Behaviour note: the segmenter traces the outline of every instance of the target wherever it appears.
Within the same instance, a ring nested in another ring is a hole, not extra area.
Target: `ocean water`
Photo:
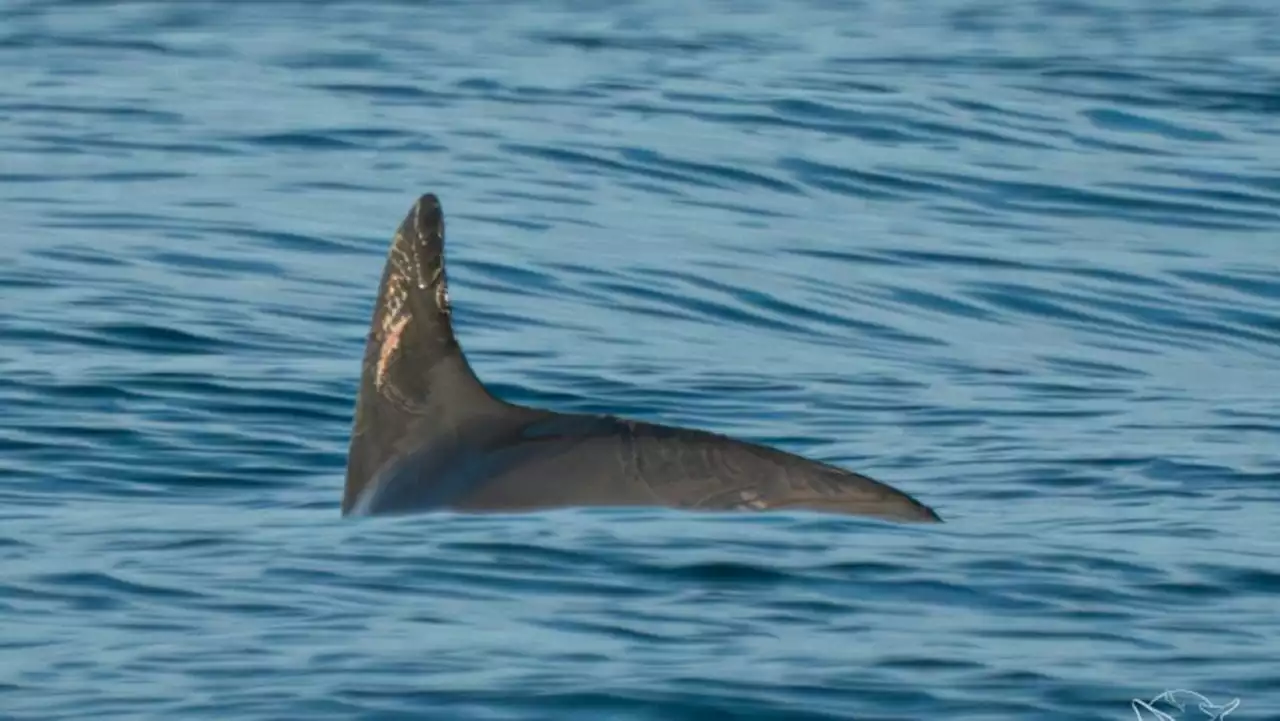
[[[670,720],[1191,719],[1280,717],[1280,11],[1268,0],[734,2],[113,2],[3,0],[0,24],[0,720]],[[390,234],[421,192],[439,193],[447,215],[451,290],[459,336],[480,376],[508,400],[696,426],[764,442],[869,473],[930,503],[947,523],[925,528],[805,513],[721,515],[645,510],[341,520],[338,507],[363,341]],[[1174,688],[1204,695],[1219,711],[1155,701]]]

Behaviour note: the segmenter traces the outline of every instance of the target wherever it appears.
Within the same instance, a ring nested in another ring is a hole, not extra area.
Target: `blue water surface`
[[[3,0],[0,14],[0,718],[7,720],[890,720],[1120,720],[1167,688],[1199,692],[1243,721],[1280,715],[1280,13],[1272,0],[898,0],[278,2]],[[802,513],[718,515],[652,510],[341,520],[338,509],[360,357],[390,234],[421,192],[439,193],[448,218],[451,291],[460,338],[481,377],[508,400],[696,426],[768,443],[874,475],[930,503],[948,522],[929,528]],[[1192,703],[1172,718],[1209,719]]]

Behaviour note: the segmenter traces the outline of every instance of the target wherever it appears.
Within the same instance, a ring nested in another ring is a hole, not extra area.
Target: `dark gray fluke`
[[[510,404],[491,395],[472,371],[452,331],[444,264],[444,222],[438,198],[429,194],[421,197],[398,229],[388,255],[368,337],[350,447],[342,514],[404,513],[444,508],[467,511],[516,511],[569,506],[662,506],[708,510],[806,509],[907,521],[940,521],[930,508],[903,493],[869,478],[768,447],[742,442],[712,433],[602,416],[560,413]]]

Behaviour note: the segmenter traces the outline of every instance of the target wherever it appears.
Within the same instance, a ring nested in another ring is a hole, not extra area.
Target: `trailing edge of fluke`
[[[470,367],[453,331],[444,260],[444,219],[439,199],[428,193],[417,201],[395,233],[381,278],[366,347],[351,439],[342,508],[343,515],[408,513],[440,509],[513,512],[573,506],[659,506],[685,509],[755,511],[801,509],[918,522],[940,522],[936,513],[907,494],[865,476],[776,449],[707,432],[600,415],[562,413],[508,403],[490,394]]]

